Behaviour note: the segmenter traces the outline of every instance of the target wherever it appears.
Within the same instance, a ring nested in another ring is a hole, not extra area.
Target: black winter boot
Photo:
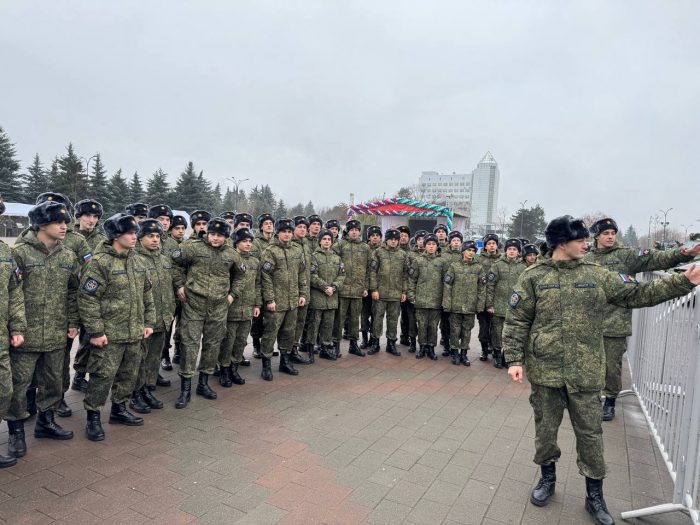
[[[450,343],[446,339],[444,340],[443,341],[443,349],[442,356],[444,357],[448,357],[452,355],[451,350]]]
[[[135,416],[127,410],[125,402],[120,403],[112,403],[109,421],[110,424],[121,424],[129,426],[141,426],[144,422],[143,418]]]
[[[64,398],[62,398],[57,408],[56,409],[56,415],[63,418],[72,416],[72,410],[66,403]]]
[[[396,340],[387,340],[386,352],[391,354],[395,356],[401,356],[401,353],[396,346]]]
[[[143,386],[141,390],[142,397],[148,406],[152,409],[162,409],[164,405],[162,401],[158,400],[152,393],[147,386]]]
[[[314,344],[312,343],[306,343],[305,346],[306,346],[306,350],[308,354],[309,363],[313,364],[314,362],[315,364],[315,356],[316,352],[315,351]]]
[[[493,364],[495,368],[499,369],[503,368],[503,365],[501,359],[501,350],[498,348],[494,348],[493,353]]]
[[[342,358],[342,354],[340,348],[340,343],[339,341],[334,343],[334,350],[336,358],[337,359]],[[344,339],[347,339],[347,337],[344,337]]]
[[[468,353],[466,349],[462,349],[461,351],[460,349],[460,360],[462,365],[466,366],[470,366],[470,362],[467,353]]]
[[[8,438],[8,455],[15,458],[20,458],[26,455],[26,447],[24,427],[24,421],[7,421],[9,437]]]
[[[169,355],[162,357],[161,362],[161,368],[166,371],[171,371],[173,368],[171,360],[169,356]]]
[[[329,360],[334,361],[337,359],[335,354],[335,350],[333,345],[322,345],[319,356],[320,358]]]
[[[432,345],[427,345],[426,348],[426,355],[429,359],[434,360],[434,361],[438,359],[437,355],[435,353],[434,346]]]
[[[410,345],[410,341],[409,336],[402,334],[400,335],[399,344],[404,346],[408,346]]]
[[[180,358],[181,356],[181,342],[180,344],[176,343],[175,346],[175,352],[172,359],[172,363],[175,364],[179,365],[181,360]]]
[[[615,417],[615,408],[616,398],[607,398],[606,396],[603,406],[603,414],[602,421],[612,421]]]
[[[142,396],[141,390],[140,389],[133,392],[131,400],[129,402],[129,407],[137,413],[146,414],[151,412],[150,406],[146,403]]]
[[[254,358],[259,359],[263,358],[263,354],[261,352],[261,339],[257,337],[253,337],[253,348],[254,346],[253,356]]]
[[[220,377],[221,369],[220,370],[220,365],[217,363],[215,366],[213,373],[210,375],[212,375],[216,377]]]
[[[239,366],[243,366],[247,367],[251,366],[251,361],[243,357],[241,363],[240,361]]]
[[[280,354],[279,371],[281,372],[296,376],[300,373],[295,369],[292,363],[290,358],[290,354],[286,353]]]
[[[159,374],[158,373],[156,381],[156,385],[162,387],[170,387],[171,385],[171,380],[169,379],[164,378]]]
[[[72,381],[71,385],[71,389],[77,391],[86,392],[88,384],[88,382],[85,378],[86,374],[81,372],[76,372]]]
[[[451,354],[452,359],[451,361],[453,365],[459,365],[461,362],[460,356],[458,350],[454,349],[452,349]]]
[[[47,438],[57,440],[67,440],[73,438],[73,431],[64,429],[54,421],[54,410],[48,410],[44,412],[39,412],[35,426],[34,435],[35,438]]]
[[[199,372],[198,383],[196,390],[196,394],[201,396],[207,399],[212,400],[217,398],[217,393],[209,387],[208,382],[209,375],[202,372]]]
[[[299,353],[299,348],[297,343],[292,346],[292,350],[289,356],[291,362],[297,364],[306,365],[310,364],[310,361]]]
[[[14,457],[8,455],[8,456],[0,454],[0,469],[5,468],[7,468],[16,465],[17,461],[18,460]]]
[[[89,440],[94,441],[101,441],[105,439],[105,434],[101,422],[100,415],[100,411],[87,410],[86,433]]]
[[[416,351],[416,337],[409,337],[409,353],[415,353]]]
[[[179,396],[175,403],[175,409],[181,409],[185,408],[191,399],[191,386],[192,380],[189,378],[181,377],[181,391]]]
[[[229,368],[229,372],[232,384],[241,385],[245,384],[245,380],[239,374],[238,370],[239,364],[234,362]]]
[[[266,357],[262,356],[262,362],[261,379],[268,381],[273,381],[273,374],[271,370],[271,359]]]
[[[378,338],[376,338],[372,337],[369,344],[369,350],[367,351],[367,355],[372,355],[377,354],[380,350],[380,343]]]
[[[418,349],[415,355],[416,360],[417,359],[422,359],[425,357],[426,349],[426,345],[419,345]]]
[[[361,357],[365,357],[366,353],[359,348],[356,340],[350,340],[349,345],[349,352],[347,353],[352,354]]]
[[[37,393],[37,388],[29,388],[26,392],[27,411],[29,412],[30,417],[36,415],[37,411],[36,399]]]
[[[597,525],[613,525],[614,521],[608,510],[604,500],[602,490],[603,480],[596,480],[586,477],[586,489],[587,495],[585,503],[585,508],[592,516]]]
[[[222,387],[226,388],[230,388],[233,384],[231,378],[231,370],[230,366],[222,366],[220,371],[219,378],[219,383]]]
[[[360,346],[361,349],[366,349],[369,345],[369,339],[368,332],[364,331],[362,332],[361,333],[361,341],[362,339]]]
[[[481,349],[482,347],[481,354],[479,360],[483,362],[488,360],[489,348],[488,342],[482,341],[481,342]]]
[[[556,466],[554,462],[545,465],[541,465],[541,476],[535,488],[531,492],[530,500],[532,504],[542,507],[548,504],[551,497],[555,493],[556,475]]]

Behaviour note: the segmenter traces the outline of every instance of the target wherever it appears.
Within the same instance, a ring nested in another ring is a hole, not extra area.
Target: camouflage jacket
[[[408,301],[415,304],[415,308],[434,309],[440,309],[442,306],[443,290],[443,281],[446,268],[446,261],[438,253],[431,255],[424,253],[422,255],[414,259],[413,264],[409,267],[408,272],[409,279],[408,286]]]
[[[134,250],[147,262],[147,266],[152,284],[152,293],[154,301],[155,316],[155,320],[153,328],[154,332],[162,332],[167,331],[173,318],[176,306],[175,291],[172,278],[174,266],[172,259],[160,250],[153,251],[147,250],[139,242]]]
[[[267,239],[261,231],[257,231],[254,236],[253,245],[251,249],[251,255],[260,260],[262,256],[262,254],[269,245],[271,241],[274,237]]]
[[[459,250],[453,250],[448,247],[442,249],[441,255],[447,263],[448,265],[462,260],[462,254]]]
[[[625,247],[618,243],[614,247],[603,249],[593,248],[585,257],[586,261],[598,263],[605,268],[618,274],[634,275],[640,272],[669,269],[683,262],[691,261],[692,257],[682,255],[677,249],[665,251],[652,251]],[[631,327],[632,311],[612,304],[603,305],[605,314],[603,320],[603,334],[607,337],[625,337],[631,335]]]
[[[168,234],[164,234],[161,238],[161,251],[166,257],[171,258],[174,251],[178,249],[181,243],[172,238]]]
[[[10,336],[25,334],[27,330],[21,270],[19,270],[10,248],[4,242],[0,240],[0,354],[8,352]]]
[[[485,302],[485,308],[494,308],[496,316],[505,317],[508,310],[508,301],[513,291],[518,278],[526,267],[522,260],[518,258],[510,262],[504,254],[499,260],[492,264],[487,275]]]
[[[245,321],[253,318],[254,308],[262,308],[261,283],[261,266],[260,261],[249,253],[239,253],[243,264],[245,268],[240,295],[228,308],[227,321]]]
[[[91,231],[80,230],[76,224],[75,231],[84,237],[90,249],[94,253],[96,250],[98,245],[108,239],[102,232],[99,227],[96,227]]]
[[[311,276],[311,308],[322,310],[337,309],[339,305],[338,294],[338,290],[342,285],[345,278],[345,269],[340,257],[332,249],[324,250],[319,247],[312,254],[310,274]],[[325,294],[325,290],[329,286],[333,287],[334,292],[330,297]]]
[[[261,263],[261,277],[262,297],[265,305],[275,302],[277,311],[287,311],[297,308],[299,297],[309,298],[305,295],[307,288],[304,255],[301,249],[291,242],[284,244],[280,242],[278,238],[274,238],[262,254]]]
[[[312,243],[305,238],[304,239],[300,239],[295,236],[294,235],[291,242],[300,250],[301,250],[304,256],[305,270],[305,275],[306,287],[304,291],[305,297],[309,298],[310,294],[310,275],[311,257],[313,250]]]
[[[528,268],[522,273],[509,300],[510,309],[506,317],[503,335],[503,347],[508,365],[524,365],[529,381],[534,384],[557,388],[565,386],[571,391],[598,391],[603,389],[606,369],[602,325],[605,305],[609,303],[626,308],[647,307],[687,293],[694,287],[683,274],[678,274],[668,278],[639,283],[629,276],[612,273],[598,265],[583,260],[555,261],[549,257]]]
[[[407,295],[408,285],[408,271],[409,267],[406,252],[397,247],[393,249],[385,245],[377,249],[372,251],[369,264],[369,290],[379,292],[380,300],[389,301],[400,301],[402,295]]]
[[[346,277],[340,288],[339,296],[346,298],[362,298],[365,291],[369,289],[369,278],[368,271],[369,255],[370,249],[367,243],[357,240],[344,239],[334,244],[332,249],[340,256],[345,267]]]
[[[443,296],[442,307],[444,311],[460,314],[474,314],[484,310],[485,294],[485,282],[486,278],[483,265],[474,258],[471,262],[465,260],[451,263],[448,267],[443,279]]]
[[[50,252],[38,239],[35,232],[31,231],[13,247],[13,255],[17,265],[22,273],[27,329],[24,335],[24,343],[21,349],[32,352],[46,352],[64,348],[68,328],[79,328],[79,319],[77,301],[78,277],[80,266],[74,253],[60,243]]]
[[[69,224],[64,242],[62,242],[63,246],[71,250],[76,256],[80,265],[83,266],[88,262],[94,253],[83,236],[75,231],[73,225]],[[16,244],[22,242],[26,236],[34,233],[31,228],[27,228],[19,235],[15,243]],[[96,245],[99,245],[99,241]]]
[[[156,319],[151,280],[146,260],[133,250],[127,253],[117,253],[110,243],[102,243],[99,250],[82,270],[81,284],[78,293],[78,306],[81,320],[91,338],[106,335],[110,343],[131,343],[139,341],[143,338],[144,327],[154,327]]]

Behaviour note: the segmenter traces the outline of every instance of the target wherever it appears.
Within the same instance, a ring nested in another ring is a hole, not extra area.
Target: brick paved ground
[[[76,414],[62,423],[76,432],[75,440],[63,442],[40,441],[32,437],[33,420],[28,423],[28,455],[13,468],[0,470],[0,520],[9,523],[234,523],[373,523],[435,524],[440,523],[589,523],[583,507],[584,483],[576,468],[571,427],[566,419],[560,434],[563,457],[559,464],[557,492],[550,506],[540,509],[528,504],[529,492],[539,471],[532,462],[533,426],[527,386],[510,383],[505,372],[479,362],[473,350],[471,368],[452,366],[445,357],[436,362],[415,359],[403,346],[401,359],[383,353],[363,359],[346,355],[335,363],[319,360],[295,378],[276,373],[272,384],[259,379],[260,363],[242,371],[249,383],[229,389],[217,388],[220,398],[212,403],[197,396],[186,410],[174,410],[177,387],[158,391],[167,408],[147,415],[144,427],[130,428],[105,424],[107,439],[97,444],[85,439],[82,394],[71,392],[68,400]],[[636,401],[630,397],[618,404],[618,419],[605,425],[606,457],[610,472],[605,484],[607,502],[618,518],[621,510],[669,501],[670,479],[655,449]],[[678,514],[644,520],[638,523],[688,523],[687,517]],[[3,424],[0,447],[6,448],[7,432]]]

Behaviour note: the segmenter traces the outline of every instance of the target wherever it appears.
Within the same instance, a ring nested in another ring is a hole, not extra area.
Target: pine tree
[[[299,216],[300,215],[304,215],[304,205],[300,203],[298,203],[298,204],[288,210],[289,217]]]
[[[315,214],[315,212],[314,207],[312,201],[309,201],[305,207],[304,210],[304,215],[308,217],[309,216]]]
[[[105,216],[109,216],[115,213],[123,213],[127,204],[132,203],[129,199],[129,188],[128,183],[125,177],[123,177],[121,168],[110,178],[108,185],[108,190],[111,196],[110,201],[110,207],[108,212],[106,211]]]
[[[626,245],[630,247],[639,247],[639,240],[635,229],[631,224],[627,229],[623,237],[623,240]]]
[[[167,174],[159,167],[148,180],[146,186],[146,199],[151,205],[155,205],[163,203],[169,203],[171,190],[167,178]]]
[[[107,170],[102,162],[100,153],[95,153],[94,163],[92,167],[92,175],[89,181],[90,185],[90,189],[88,193],[88,197],[101,203],[105,210],[112,209],[111,200],[111,195],[109,189],[109,181],[107,177]]]
[[[58,157],[56,156],[52,161],[50,170],[48,171],[48,175],[50,190],[48,191],[56,191],[55,189],[58,182],[57,182],[60,176],[59,168],[58,163]]]
[[[192,161],[188,162],[185,172],[181,173],[176,182],[172,200],[172,207],[190,212],[198,209],[202,194],[198,184],[198,177],[193,165]]]
[[[58,163],[59,171],[57,183],[52,190],[65,194],[74,203],[87,195],[89,189],[87,175],[84,170],[83,163],[75,152],[73,145],[70,142],[66,149],[66,154],[58,159]]]
[[[22,202],[32,204],[36,201],[36,197],[40,194],[49,191],[51,187],[48,174],[41,163],[38,153],[34,157],[32,164],[27,168],[26,183],[24,190],[24,196]]]
[[[275,210],[274,216],[277,218],[283,218],[288,217],[288,211],[282,199],[280,199],[278,204]]]
[[[217,183],[212,193],[213,204],[211,209],[216,211],[217,215],[222,211],[222,194],[221,187],[219,183]]]
[[[234,197],[235,193],[231,191],[229,187],[227,187],[226,191],[222,200],[222,211],[235,211],[235,206],[234,202],[236,198]]]
[[[542,235],[546,226],[545,215],[544,209],[539,204],[529,209],[523,208],[519,209],[511,218],[511,222],[508,235],[511,237],[526,238],[533,241],[537,235]]]
[[[0,195],[4,201],[11,202],[22,202],[24,195],[24,185],[23,176],[18,173],[21,167],[19,161],[15,158],[16,154],[15,144],[11,142],[11,140],[2,127],[0,127]]]
[[[129,203],[142,203],[145,199],[145,192],[138,172],[135,172],[130,180],[128,185],[129,199]]]

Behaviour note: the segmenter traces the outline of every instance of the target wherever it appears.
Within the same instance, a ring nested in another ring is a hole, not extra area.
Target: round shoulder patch
[[[510,297],[508,303],[511,308],[516,308],[521,300],[521,296],[516,292],[513,292]]]

